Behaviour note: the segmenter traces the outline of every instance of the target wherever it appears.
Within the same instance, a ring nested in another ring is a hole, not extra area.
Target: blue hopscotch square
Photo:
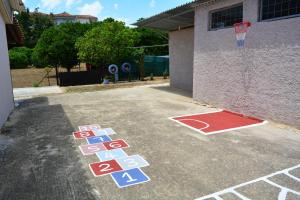
[[[141,169],[137,168],[125,171],[115,172],[111,174],[112,178],[119,188],[122,188],[139,184],[144,183],[150,181],[150,179]]]
[[[101,136],[98,136],[94,137],[86,138],[88,144],[96,144],[106,142],[112,141],[112,140],[109,136],[105,135]]]
[[[113,150],[105,151],[101,151],[96,153],[97,157],[99,158],[101,162],[105,161],[112,160],[119,158],[128,157],[128,156],[125,152],[124,150],[120,149],[115,149]]]
[[[122,168],[124,170],[128,170],[136,168],[140,168],[144,167],[149,166],[149,163],[142,157],[138,155],[134,155],[132,156],[117,158],[116,160]]]
[[[93,131],[96,136],[97,136],[112,135],[117,133],[111,128],[105,128],[105,129]]]

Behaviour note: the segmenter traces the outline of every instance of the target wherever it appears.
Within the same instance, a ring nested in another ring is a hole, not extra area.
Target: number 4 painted
[[[121,149],[113,149],[115,150],[105,151],[101,151],[96,153],[97,157],[102,161],[106,161],[110,160],[124,157],[128,157],[128,155]]]

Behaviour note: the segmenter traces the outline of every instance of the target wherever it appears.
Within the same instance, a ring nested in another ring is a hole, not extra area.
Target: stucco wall
[[[169,32],[169,41],[170,63],[170,80],[171,87],[182,89],[192,92],[193,84],[193,63],[194,41],[194,31],[194,28],[184,29],[179,31]]]
[[[200,7],[196,8],[195,21],[195,43],[194,66],[194,76],[193,95],[196,100],[202,101],[235,111],[250,115],[273,120],[300,127],[300,17],[266,22],[258,22],[258,0],[244,0],[244,20],[249,20],[253,23],[246,40],[246,47],[243,49],[238,49],[235,45],[235,37],[233,28],[228,28],[215,31],[208,31],[208,23],[209,11],[215,9],[235,4],[243,1],[237,0],[227,0],[205,7]]]
[[[8,55],[8,51],[6,34],[5,25],[2,17],[0,13],[0,128],[1,128],[3,124],[7,119],[8,116],[12,110],[14,106],[13,99],[12,84],[11,80],[9,62]]]

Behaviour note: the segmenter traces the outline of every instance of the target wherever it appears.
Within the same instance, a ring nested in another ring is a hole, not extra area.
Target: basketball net
[[[245,41],[246,35],[250,26],[251,26],[251,22],[246,21],[244,22],[234,24],[235,31],[237,42],[237,46],[241,48],[243,48],[245,44]]]

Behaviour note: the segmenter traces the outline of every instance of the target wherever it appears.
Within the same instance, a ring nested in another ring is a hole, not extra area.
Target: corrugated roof
[[[194,26],[194,8],[201,3],[203,3],[208,1],[210,0],[195,0],[177,7],[166,11],[148,18],[141,21],[136,22],[134,25],[141,27],[153,28],[158,29],[170,31],[172,30],[176,30],[179,28],[185,28],[189,27]]]

